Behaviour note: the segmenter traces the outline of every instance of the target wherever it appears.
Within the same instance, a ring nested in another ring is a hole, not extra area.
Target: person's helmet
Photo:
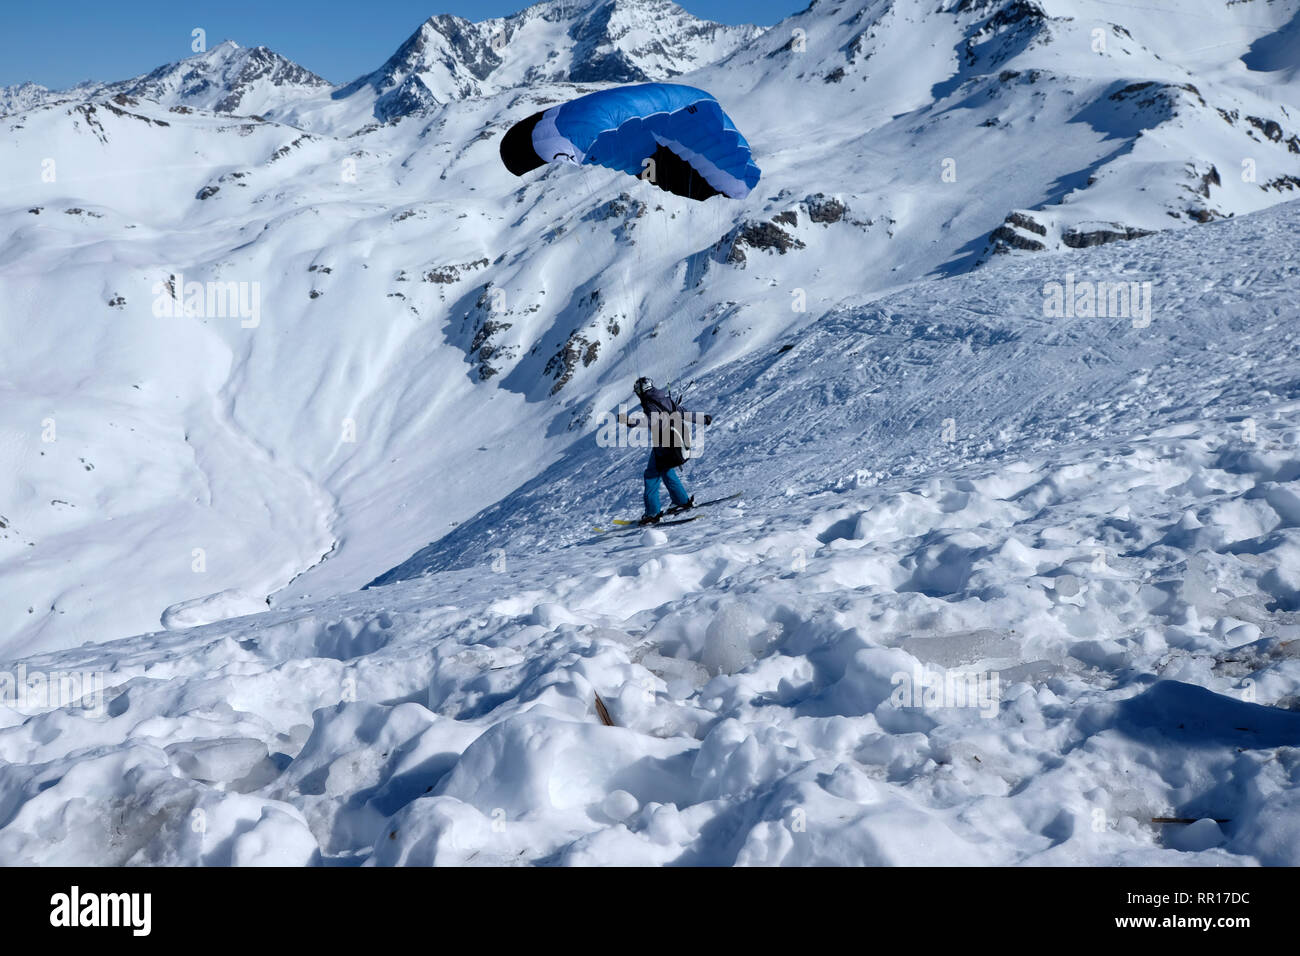
[[[642,397],[645,393],[653,388],[653,383],[650,378],[642,376],[638,378],[634,384],[634,392],[638,398]]]

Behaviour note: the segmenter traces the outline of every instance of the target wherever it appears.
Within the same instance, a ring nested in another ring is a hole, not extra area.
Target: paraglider
[[[501,161],[517,177],[551,162],[604,166],[646,179],[663,190],[701,202],[716,195],[743,200],[757,184],[761,172],[752,159],[749,144],[712,95],[703,90],[679,84],[651,83],[618,87],[591,93],[534,114],[511,127],[500,142]]]
[[[651,83],[605,89],[544,109],[510,126],[498,146],[503,166],[518,177],[551,163],[604,167],[643,179],[667,192],[701,202],[717,196],[740,200],[751,194],[762,174],[753,160],[749,144],[715,98],[705,90],[679,84]],[[665,517],[736,499],[738,494],[698,503],[687,489],[678,470],[689,455],[689,425],[711,423],[711,416],[689,412],[675,398],[643,376],[636,381],[634,389],[645,420],[634,425],[623,415],[619,423],[631,428],[645,424],[652,432],[650,459],[642,476],[644,513],[637,524],[658,524]],[[667,485],[672,506],[661,509],[660,483]],[[673,524],[694,520],[694,516],[669,522]],[[633,523],[614,518],[615,526]]]
[[[644,513],[638,524],[658,524],[664,515],[690,510],[696,506],[695,497],[689,494],[677,469],[685,463],[690,448],[690,425],[711,425],[712,415],[688,411],[681,403],[682,396],[673,397],[667,389],[657,388],[651,379],[642,375],[634,384],[634,392],[640,403],[644,426],[650,430],[651,454],[644,473]],[[672,506],[666,513],[660,506],[659,488],[661,481],[669,490]],[[619,423],[629,427],[637,427],[624,415],[619,417]]]

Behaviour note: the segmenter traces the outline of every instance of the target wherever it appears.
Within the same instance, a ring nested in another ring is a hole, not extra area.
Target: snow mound
[[[207,596],[177,603],[166,608],[161,617],[161,625],[168,629],[181,629],[203,625],[230,618],[265,611],[267,604],[266,600],[239,589],[228,589]]]

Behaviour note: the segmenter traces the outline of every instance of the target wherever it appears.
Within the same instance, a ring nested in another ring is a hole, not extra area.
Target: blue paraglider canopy
[[[501,159],[509,171],[518,176],[551,162],[599,165],[641,177],[669,192],[700,201],[719,194],[738,200],[747,196],[760,179],[760,170],[753,161],[748,143],[711,93],[685,85],[654,83],[618,87],[595,92],[537,113],[513,125],[500,143]]]

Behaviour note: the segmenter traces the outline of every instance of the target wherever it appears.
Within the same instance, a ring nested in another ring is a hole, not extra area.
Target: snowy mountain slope
[[[1176,422],[1243,415],[1262,398],[1300,399],[1299,333],[1286,291],[1300,269],[1286,253],[1263,263],[1250,250],[1268,246],[1291,250],[1297,204],[1289,203],[1284,214],[1223,226],[1211,234],[1043,262],[1037,267],[999,260],[963,279],[919,283],[863,306],[841,308],[814,316],[714,368],[683,371],[694,380],[686,404],[720,420],[700,438],[704,456],[686,467],[704,486],[746,489],[747,496],[826,495],[922,475],[941,475],[1054,447],[1111,440],[1133,420]],[[513,557],[588,541],[590,529],[565,520],[577,500],[598,525],[602,514],[636,517],[643,447],[603,448],[600,428],[574,443],[556,464],[495,507],[486,510],[374,582],[380,585],[434,571],[488,564],[500,550]],[[1117,315],[1106,292],[1093,313],[1083,314],[1084,290],[1097,283],[1122,284],[1133,309]],[[1079,314],[1060,317],[1045,313],[1044,284],[1079,289]],[[725,316],[717,325],[717,337],[744,340],[746,315]],[[1198,387],[1184,394],[1183,374],[1199,377]],[[1154,248],[1172,259],[1166,266],[1155,261]],[[772,474],[774,456],[783,466]]]
[[[105,679],[101,713],[74,706],[0,711],[0,853],[11,862],[218,864],[959,864],[1295,865],[1300,859],[1297,799],[1300,473],[1300,342],[1291,319],[1300,273],[1292,257],[1260,262],[1256,249],[1300,244],[1300,204],[1061,257],[1016,257],[812,321],[787,343],[723,363],[696,386],[720,417],[693,480],[698,490],[747,486],[744,502],[674,528],[565,539],[577,521],[629,505],[638,454],[577,445],[549,477],[554,500],[588,500],[579,511],[546,509],[540,489],[516,497],[443,549],[445,564],[462,548],[471,565],[189,630],[157,633],[25,659],[26,676],[81,670]],[[1111,315],[1043,317],[1044,291],[1069,269],[1080,283],[1144,277],[1154,284],[1150,325]],[[599,693],[617,726],[600,726],[594,696]]]
[[[1099,102],[1081,112],[1073,75],[1046,93],[1031,77],[1003,79],[993,52],[966,72],[983,86],[977,98],[956,83],[947,98],[933,103],[935,86],[952,78],[946,57],[998,16],[996,6],[909,20],[894,6],[874,4],[882,22],[909,34],[882,38],[874,55],[893,57],[877,68],[887,82],[877,103],[846,82],[816,85],[841,93],[811,93],[803,111],[788,110],[793,77],[765,55],[756,67],[746,65],[746,51],[688,78],[718,92],[743,129],[762,130],[762,206],[697,208],[627,187],[595,170],[578,186],[557,169],[515,193],[524,213],[512,226],[511,248],[528,252],[484,271],[449,308],[449,337],[465,349],[479,378],[542,401],[559,385],[568,414],[545,424],[551,434],[590,428],[590,411],[607,406],[635,374],[675,375],[699,359],[707,365],[763,344],[800,318],[788,312],[792,290],[802,289],[813,299],[813,312],[924,276],[960,269],[985,253],[1009,209],[1035,209],[1112,153],[1116,170],[1143,135],[1124,81],[1086,79]],[[1170,167],[1164,159],[1158,166],[1133,160],[1131,176],[1113,187],[1117,210],[1100,196],[1086,221],[1039,210],[1035,221],[1057,228],[1056,249],[1179,222],[1167,213],[1204,201],[1187,186],[1211,192],[1229,213],[1284,199],[1288,192],[1262,183],[1210,186],[1181,168],[1150,204],[1132,198]],[[1286,144],[1242,134],[1222,146],[1223,156],[1268,147],[1267,176],[1291,175],[1296,163]],[[477,183],[464,160],[493,163],[471,146],[454,151],[443,182]],[[581,268],[556,300],[552,283],[577,252],[603,268]],[[506,113],[520,116],[556,98],[545,87],[512,101]],[[324,564],[307,577],[336,588],[347,561]],[[697,331],[744,316],[730,344]],[[944,156],[962,156],[956,183],[935,185]],[[867,276],[835,275],[826,262],[872,262]],[[815,6],[801,23],[839,24],[841,14]],[[1205,140],[1192,149],[1187,137],[1176,144],[1199,170]],[[773,46],[795,28],[786,22],[755,44]],[[918,34],[937,50],[933,68],[918,56]],[[806,60],[817,50],[841,49],[809,33]],[[437,129],[446,136],[454,123],[450,109],[439,116]],[[505,308],[492,308],[489,290],[507,292]],[[557,236],[556,222],[575,218],[581,225]],[[1139,66],[1174,73],[1150,55]],[[1081,59],[1095,71],[1085,30]],[[932,39],[946,22],[952,45]],[[1215,113],[1213,133],[1231,126]],[[483,104],[485,114],[498,108],[499,97]],[[1113,226],[1115,219],[1141,222],[1141,226]],[[838,127],[827,117],[851,118]],[[1007,128],[989,126],[1000,115]],[[539,193],[553,184],[559,195]]]
[[[1281,30],[1263,36],[1252,42],[1250,48],[1242,58],[1243,63],[1252,71],[1273,74],[1273,89],[1281,88],[1294,96],[1300,75],[1300,14],[1296,14]]]
[[[1031,168],[1037,195],[1013,210],[993,238],[994,251],[1075,247],[1263,208],[1294,190],[1300,147],[1296,126],[1297,91],[1271,51],[1285,45],[1299,8],[1293,3],[1228,3],[1223,0],[1131,5],[1093,0],[921,3],[909,0],[880,0],[861,4],[814,3],[705,73],[723,77],[767,116],[785,116],[793,135],[827,151],[857,156],[861,169],[857,193],[911,196],[922,176],[936,193],[968,176],[1018,178]],[[947,228],[970,211],[961,203],[926,208],[925,227],[938,220]],[[906,152],[914,158],[911,167],[878,169],[879,160]],[[987,251],[981,237],[956,261],[963,267]],[[818,109],[788,110],[792,87]],[[821,124],[821,116],[848,117],[849,123]],[[969,200],[969,190],[948,190],[956,199]]]
[[[498,70],[502,89],[376,125],[366,96],[293,99],[344,110],[318,132],[125,96],[49,106],[6,117],[0,156],[0,286],[5,337],[0,379],[17,400],[0,405],[0,434],[27,457],[0,475],[0,510],[16,530],[3,560],[3,646],[15,654],[150,631],[167,608],[172,625],[357,589],[559,464],[572,444],[590,443],[596,415],[624,399],[636,374],[682,379],[767,354],[808,324],[918,282],[965,271],[999,245],[1037,243],[1070,258],[1076,245],[1194,221],[1187,209],[1240,214],[1291,194],[1277,183],[1297,174],[1285,71],[1268,45],[1292,30],[1294,4],[1064,4],[818,4],[683,80],[711,88],[754,143],[765,178],[749,202],[691,204],[603,170],[547,169],[518,181],[500,169],[497,137],[515,119],[596,86],[516,80],[545,57],[528,57],[524,37],[573,27],[553,6],[529,8]],[[154,315],[159,284],[196,281],[258,290],[260,317]],[[649,47],[613,15],[603,36],[626,54]],[[675,69],[714,55],[701,35],[685,37]],[[52,457],[42,421],[55,419],[62,474],[32,469]],[[1244,151],[1258,156],[1255,184],[1232,179]],[[162,438],[125,444],[118,438],[127,411],[131,426]],[[1091,51],[1093,18],[1111,32],[1105,56]],[[1197,39],[1210,24],[1226,40],[1209,49]],[[954,305],[938,299],[926,319],[941,323]],[[57,162],[55,183],[40,179],[47,158]],[[956,180],[943,181],[944,158],[956,159]],[[619,17],[653,8],[618,4]],[[802,53],[784,46],[803,29]],[[1196,65],[1192,94],[1182,58]],[[131,576],[148,566],[147,588]]]
[[[158,619],[158,599],[173,580],[206,593],[252,583],[264,591],[250,600],[263,608],[266,579],[287,580],[330,548],[323,519],[329,497],[298,468],[239,428],[222,393],[241,363],[236,335],[223,342],[223,324],[242,331],[240,317],[199,316],[188,321],[156,316],[154,287],[184,273],[178,262],[197,263],[249,235],[234,225],[225,233],[193,217],[194,195],[222,164],[261,163],[284,145],[284,130],[264,124],[168,110],[120,97],[101,104],[52,107],[23,114],[20,123],[41,128],[38,138],[8,140],[15,168],[39,170],[46,154],[57,158],[55,180],[35,192],[42,200],[10,211],[0,252],[6,351],[0,369],[6,529],[0,549],[6,583],[0,597],[17,649],[55,628],[67,644],[102,638],[105,629]],[[121,586],[145,567],[162,588]],[[188,147],[183,154],[167,152],[180,137]],[[214,572],[222,586],[200,585]],[[150,182],[149,192],[135,189],[142,177]]]

